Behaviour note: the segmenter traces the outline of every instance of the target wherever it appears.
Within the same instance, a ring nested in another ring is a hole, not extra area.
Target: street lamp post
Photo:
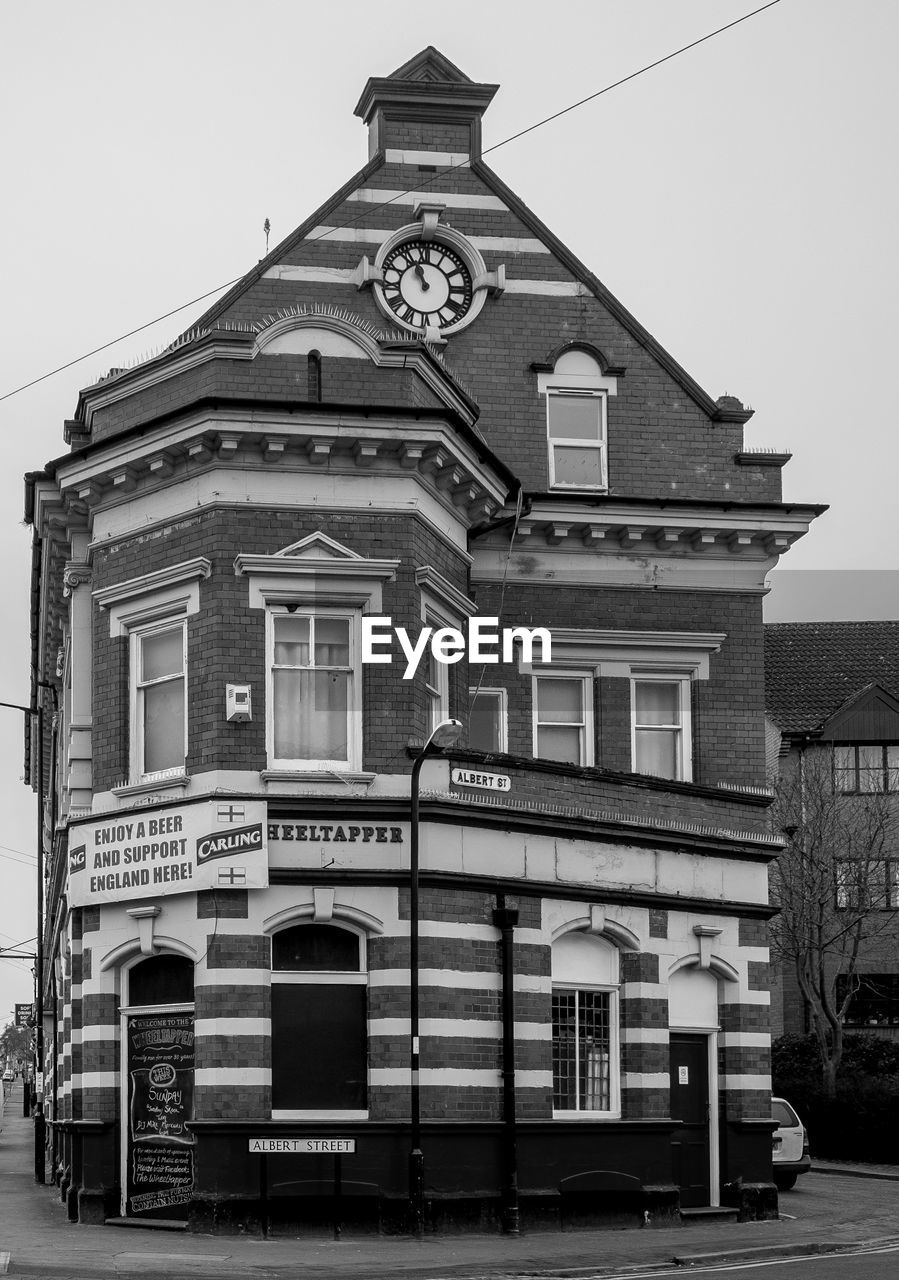
[[[43,1069],[43,928],[44,912],[43,889],[44,870],[43,843],[43,716],[41,707],[0,702],[0,706],[18,710],[35,719],[37,727],[37,768],[38,772],[37,795],[37,925],[36,952],[35,1019],[35,1089],[38,1073]],[[39,1104],[34,1117],[34,1164],[35,1180],[40,1183],[45,1182],[45,1121],[42,1097],[39,1094]],[[56,698],[55,689],[48,682],[38,681],[38,687],[49,687]],[[28,1085],[23,1080],[23,1094]]]
[[[419,786],[421,769],[429,752],[453,745],[461,735],[463,727],[459,720],[447,719],[437,724],[414,761],[411,774],[410,839],[410,1057],[411,1078],[410,1109],[410,1144],[408,1178],[410,1225],[416,1236],[422,1236],[424,1223],[424,1159],[421,1141],[420,1048],[419,1025]]]

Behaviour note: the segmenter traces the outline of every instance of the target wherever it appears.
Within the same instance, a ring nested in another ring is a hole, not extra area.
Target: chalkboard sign
[[[193,1013],[162,1012],[129,1017],[127,1038],[128,1085],[127,1216],[184,1217],[193,1192],[193,1137],[186,1125],[193,1113],[194,1057]]]

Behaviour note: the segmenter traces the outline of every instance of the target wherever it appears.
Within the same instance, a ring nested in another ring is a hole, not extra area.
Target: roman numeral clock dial
[[[461,258],[452,250],[434,241],[415,241],[398,245],[387,254],[382,265],[382,290],[385,303],[404,326],[420,329],[431,327],[445,330],[463,318],[471,306],[473,295],[471,272]]]

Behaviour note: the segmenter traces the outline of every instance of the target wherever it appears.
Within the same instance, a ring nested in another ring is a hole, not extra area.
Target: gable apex
[[[443,54],[430,44],[388,76],[390,80],[402,79],[435,82],[439,81],[472,84],[472,80]]]
[[[888,741],[899,742],[899,699],[879,684],[871,683],[852,695],[822,726],[821,738],[828,741]]]
[[[349,560],[363,560],[362,556],[329,537],[320,530],[275,553],[276,557],[309,558],[327,558]]]
[[[380,113],[387,112],[395,119],[415,118],[423,111],[458,121],[478,121],[499,89],[498,84],[484,84],[473,81],[433,46],[428,46],[387,77],[373,77],[367,81],[355,109],[355,114],[371,125]],[[380,144],[376,138],[371,148],[376,151]]]

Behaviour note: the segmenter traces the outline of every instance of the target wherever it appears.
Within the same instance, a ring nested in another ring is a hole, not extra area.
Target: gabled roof
[[[608,289],[528,207],[482,159],[473,157],[469,168],[545,246],[655,360],[713,422],[745,423],[754,413],[727,396],[716,401],[640,323]],[[434,47],[428,46],[387,78],[369,79],[355,113],[367,119],[380,95],[396,90],[404,98],[423,93],[433,96],[442,88],[455,100],[470,94],[478,95],[479,111],[487,106],[498,86],[476,84]],[[224,314],[239,297],[265,276],[267,270],[281,261],[295,246],[305,241],[313,230],[329,220],[330,215],[357,188],[365,185],[384,163],[384,152],[378,152],[348,182],[253,267],[196,321],[196,327],[207,327]]]
[[[899,697],[899,621],[870,621],[864,622],[786,623],[765,625],[765,674],[767,715],[786,734],[818,734],[827,729],[828,721],[884,690],[890,700]]]

